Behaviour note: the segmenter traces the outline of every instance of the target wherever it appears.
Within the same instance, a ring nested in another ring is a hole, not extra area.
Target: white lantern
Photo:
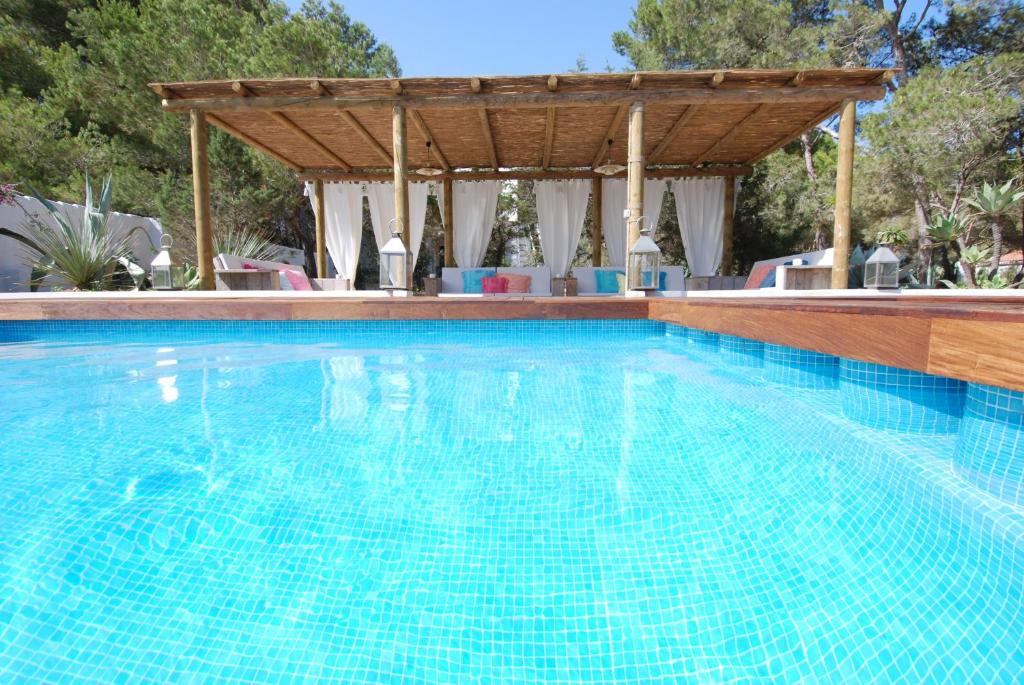
[[[406,247],[402,240],[400,226],[397,219],[393,219],[388,225],[393,235],[380,251],[380,288],[386,290],[411,290],[412,284],[412,254]]]
[[[864,288],[899,288],[899,258],[887,247],[880,245],[866,261],[864,267]]]
[[[631,248],[628,257],[628,278],[627,286],[628,290],[645,291],[653,291],[658,289],[660,278],[660,268],[661,252],[651,235],[651,228],[641,228],[640,236]],[[635,220],[642,223],[643,216]]]
[[[170,251],[173,241],[169,234],[165,233],[160,236],[160,251],[151,263],[151,279],[153,290],[180,290],[186,287],[184,262]]]

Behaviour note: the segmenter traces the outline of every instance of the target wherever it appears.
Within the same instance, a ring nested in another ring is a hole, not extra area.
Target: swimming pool
[[[1018,500],[1022,395],[647,321],[578,322],[0,322],[0,679],[5,681],[454,683],[817,682],[1019,682],[1024,675],[1024,508]]]

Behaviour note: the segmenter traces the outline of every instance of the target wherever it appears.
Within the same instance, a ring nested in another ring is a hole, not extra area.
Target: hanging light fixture
[[[613,143],[613,139],[608,139],[608,160],[606,163],[594,168],[594,172],[607,176],[611,176],[626,170],[627,168],[625,165],[613,163],[611,159],[611,151]]]
[[[436,176],[442,174],[443,170],[433,167],[425,166],[416,170],[416,173],[423,176]],[[427,164],[429,165],[430,162],[431,148],[432,143],[430,139],[426,139],[426,150]]]

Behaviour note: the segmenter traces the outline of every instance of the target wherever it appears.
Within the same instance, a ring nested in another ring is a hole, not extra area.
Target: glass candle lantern
[[[630,249],[628,257],[628,279],[627,286],[629,290],[646,291],[653,291],[658,289],[660,277],[660,270],[661,252],[651,235],[651,228],[641,228],[640,236]]]
[[[384,290],[411,290],[412,262],[412,256],[402,240],[400,227],[395,219],[388,225],[393,235],[380,251],[380,287]]]
[[[899,259],[888,247],[880,246],[875,251],[866,261],[864,267],[864,288],[899,288]]]
[[[153,290],[180,290],[186,287],[184,262],[171,251],[173,240],[169,234],[163,233],[160,239],[160,251],[151,263],[151,279]]]

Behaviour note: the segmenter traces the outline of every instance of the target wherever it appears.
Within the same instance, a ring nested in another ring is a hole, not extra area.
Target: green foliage
[[[933,243],[943,245],[956,242],[959,237],[963,235],[965,229],[964,220],[958,215],[954,214],[941,217],[928,228],[928,236]]]
[[[1008,181],[1000,188],[985,182],[982,188],[972,198],[965,200],[967,204],[983,215],[990,218],[996,218],[1005,213],[1024,197],[1024,192],[1013,190],[1014,181]]]
[[[876,242],[880,244],[893,245],[902,245],[908,242],[908,236],[906,230],[896,227],[889,227],[879,231],[876,235]]]
[[[194,243],[190,153],[186,118],[164,114],[147,84],[155,81],[312,75],[327,77],[398,75],[398,64],[389,46],[378,43],[366,26],[349,18],[338,4],[308,0],[293,14],[278,0],[43,0],[1,0],[0,56],[4,56],[5,28],[14,25],[36,72],[20,75],[4,67],[9,79],[0,95],[0,180],[31,184],[48,197],[73,201],[87,170],[111,174],[118,188],[117,210],[158,217],[180,246]],[[300,186],[288,169],[214,128],[209,136],[214,234],[238,230],[257,232],[312,253],[312,219]]]

